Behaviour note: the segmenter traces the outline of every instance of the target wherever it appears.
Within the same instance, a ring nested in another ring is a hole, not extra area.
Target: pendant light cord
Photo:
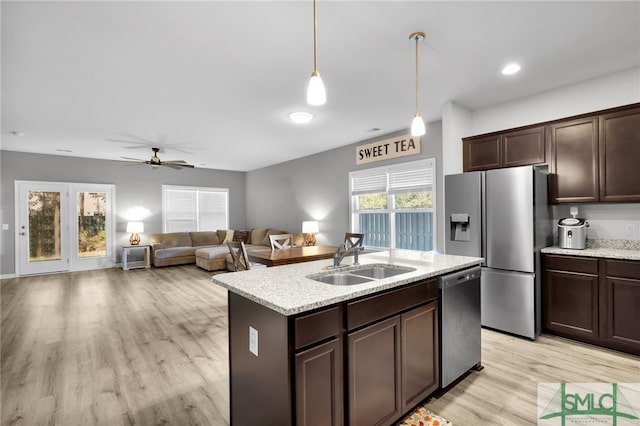
[[[418,94],[419,92],[419,54],[418,47],[419,37],[417,34],[415,37],[415,43],[416,65],[416,74],[415,78],[416,82],[416,115],[418,114],[419,108]]]
[[[314,30],[314,59],[313,57],[314,63],[314,72],[317,72],[317,17],[316,4],[316,0],[313,0],[313,16],[314,22],[313,26]]]

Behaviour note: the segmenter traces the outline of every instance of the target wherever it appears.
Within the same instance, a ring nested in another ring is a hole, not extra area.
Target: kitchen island
[[[307,277],[321,278],[336,272],[329,269],[333,261],[325,260],[214,276],[211,281],[228,289],[231,423],[236,424],[284,425],[343,424],[360,425],[391,424],[406,414],[438,387],[437,276],[481,264],[484,259],[405,250],[393,250],[360,255],[360,265],[341,268],[340,272],[355,273],[385,264],[387,271],[402,273],[350,285],[331,285]],[[343,263],[351,263],[348,256]]]

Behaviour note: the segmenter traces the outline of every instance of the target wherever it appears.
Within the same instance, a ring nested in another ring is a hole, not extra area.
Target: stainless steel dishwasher
[[[474,267],[440,277],[438,281],[439,301],[440,369],[440,385],[443,389],[453,382],[466,372],[472,368],[481,369],[481,326],[480,303],[480,283],[481,271],[480,267]]]

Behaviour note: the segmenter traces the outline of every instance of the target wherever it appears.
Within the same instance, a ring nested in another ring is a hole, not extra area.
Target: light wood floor
[[[210,283],[210,273],[191,265],[147,270],[125,271],[114,269],[3,280],[1,287],[1,425],[227,425],[229,417],[226,291]],[[544,335],[535,342],[483,330],[483,371],[470,373],[451,390],[430,400],[427,407],[458,425],[524,425],[536,423],[536,385],[543,382],[640,382],[640,358]]]

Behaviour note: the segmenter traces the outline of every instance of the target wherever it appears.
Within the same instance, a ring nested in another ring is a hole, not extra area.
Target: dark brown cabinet
[[[335,426],[343,424],[343,361],[342,340],[341,336],[343,332],[342,321],[342,306],[335,306],[297,317],[294,321],[294,341],[295,349],[294,360],[295,384],[294,388],[295,402],[296,424],[303,426]]]
[[[568,337],[598,339],[599,333],[599,323],[598,312],[599,308],[598,295],[598,259],[593,259],[562,256],[546,256],[544,283],[544,325],[547,330],[551,330]]]
[[[545,268],[544,283],[544,327],[548,332],[602,346],[636,354],[640,354],[640,299],[640,261],[632,261],[557,255],[545,255],[543,260]]]
[[[640,159],[640,108],[628,110],[601,115],[599,119],[599,131],[600,201],[607,202],[640,202],[640,174],[638,170],[638,159]]]
[[[604,296],[606,313],[606,324],[603,328],[603,338],[618,348],[640,354],[640,261],[632,262],[633,261],[605,260],[605,284],[606,292]]]
[[[463,139],[463,171],[486,170],[505,167],[539,164],[545,163],[546,154],[545,135],[544,127],[535,127],[497,133],[488,135]]]
[[[463,171],[467,172],[525,165],[547,164],[549,168],[549,200],[553,203],[640,202],[640,175],[637,171],[637,160],[640,156],[640,103],[620,107],[498,132],[463,138]]]
[[[405,413],[438,388],[438,363],[437,288],[435,279],[417,284],[361,300],[347,306],[348,327],[350,331],[347,338],[349,419],[349,425],[391,425]]]
[[[400,417],[401,412],[400,399],[400,367],[401,341],[400,318],[397,316],[375,324],[348,335],[348,342],[349,360],[348,364],[349,424],[355,426],[359,426],[391,424]]]
[[[342,391],[343,382],[342,373],[342,345],[340,339],[335,339],[295,354],[295,377],[296,383],[295,387],[296,401],[296,425],[305,426],[343,425],[342,418],[343,414]]]
[[[500,168],[502,163],[501,156],[500,135],[492,135],[492,136],[473,138],[465,138],[463,141],[463,169],[465,172]]]
[[[438,332],[438,318],[437,303],[433,302],[400,316],[402,337],[401,358],[401,371],[402,382],[401,396],[402,412],[409,410],[437,389],[439,385]]]
[[[592,117],[572,121],[557,123],[550,126],[551,153],[550,170],[550,195],[553,201],[558,203],[567,202],[597,202],[599,198],[598,136],[598,117]]]
[[[260,424],[284,426],[293,424],[302,426],[331,425],[392,425],[438,388],[438,341],[437,280],[429,279],[301,314],[286,316],[233,292],[228,293],[231,424],[253,424],[258,418]]]

